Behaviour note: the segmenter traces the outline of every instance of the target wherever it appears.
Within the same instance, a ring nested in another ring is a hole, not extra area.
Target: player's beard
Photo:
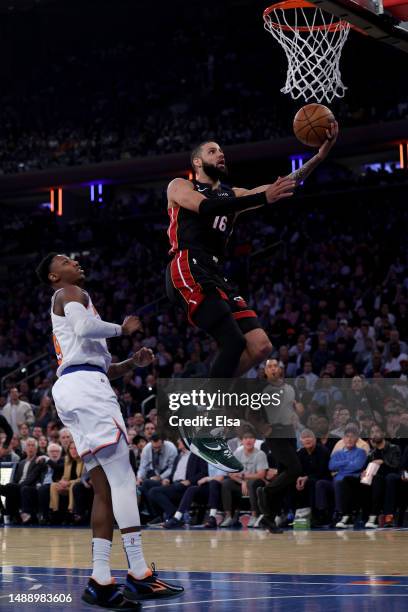
[[[224,179],[228,176],[228,171],[227,166],[222,167],[207,163],[203,162],[202,168],[204,172],[210,179],[214,181],[218,181]]]

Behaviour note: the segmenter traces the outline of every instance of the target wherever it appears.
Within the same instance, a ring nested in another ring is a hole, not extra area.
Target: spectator
[[[63,454],[64,455],[68,454],[68,449],[72,441],[73,441],[71,431],[70,433],[69,429],[64,427],[64,428],[60,429],[59,432],[59,443],[61,444],[63,451],[62,450]]]
[[[395,476],[399,476],[399,469],[401,458],[401,452],[399,446],[390,443],[385,440],[385,435],[381,428],[377,425],[373,425],[370,431],[370,441],[372,448],[367,457],[367,466],[371,463],[376,463],[379,467],[369,486],[363,484],[359,485],[363,496],[363,504],[365,516],[369,518],[364,527],[373,529],[378,526],[377,521],[379,513],[383,510],[385,515],[385,526],[389,527],[393,525],[394,517],[396,506],[389,503],[394,503],[395,497],[390,493],[389,489],[393,487]],[[353,490],[347,491],[343,491],[344,496],[353,495]],[[344,485],[347,488],[346,482]],[[361,474],[364,476],[365,472]]]
[[[328,450],[330,455],[336,443],[338,442],[339,438],[331,433],[329,433],[330,422],[328,417],[324,414],[316,414],[316,419],[313,431],[315,434],[319,443]]]
[[[49,523],[50,485],[54,482],[58,482],[62,477],[64,469],[64,460],[62,457],[62,447],[58,444],[50,442],[47,448],[47,456],[42,455],[37,457],[36,461],[42,468],[40,483],[37,490],[38,500],[38,519],[40,525],[45,525]]]
[[[329,519],[329,510],[331,506],[331,501],[334,495],[334,506],[337,517],[342,512],[341,482],[345,476],[350,476],[358,478],[366,462],[367,456],[363,449],[358,449],[356,445],[358,438],[358,432],[355,426],[351,425],[346,428],[344,436],[343,435],[344,448],[337,451],[333,451],[329,463],[329,468],[334,474],[333,481],[320,480],[316,483],[315,492],[317,513],[321,524],[326,524]]]
[[[347,407],[340,405],[336,405],[335,408],[338,412],[337,422],[338,426],[333,430],[329,433],[332,437],[343,438],[345,431],[347,425],[350,420],[351,416],[350,411]]]
[[[145,439],[149,442],[151,441],[152,437],[156,432],[156,427],[153,423],[147,422],[146,422],[144,426],[143,435]]]
[[[4,447],[6,440],[6,436],[4,433],[0,433],[0,463],[4,461],[5,462],[13,462],[17,463],[21,459],[17,454],[12,451],[10,446],[8,447]]]
[[[221,484],[226,476],[224,472],[207,463],[208,469],[208,476],[203,477],[198,480],[196,485],[188,487],[181,500],[177,510],[173,516],[177,523],[170,518],[164,525],[165,528],[172,528],[178,526],[183,516],[190,511],[191,506],[193,502],[200,504],[204,504],[209,507],[209,514],[204,526],[207,529],[217,529],[216,515],[221,506]]]
[[[143,416],[140,412],[138,412],[134,415],[132,423],[128,423],[128,425],[133,427],[138,435],[142,435],[143,433],[144,428],[145,424],[145,420]]]
[[[161,485],[163,480],[169,480],[177,454],[177,450],[175,446],[172,442],[165,440],[157,433],[153,433],[150,442],[148,442],[142,451],[140,461],[140,465],[137,474],[137,484],[140,489],[140,494],[143,502],[148,503],[148,494],[151,488]]]
[[[36,462],[36,456],[38,444],[34,438],[28,438],[25,446],[26,458],[20,461],[15,471],[11,482],[5,485],[0,485],[0,494],[6,498],[6,514],[10,516],[12,522],[27,522],[27,518],[25,514],[21,509],[22,491],[24,487],[27,488],[34,487],[39,480],[41,470],[39,465]]]
[[[63,496],[68,497],[68,513],[72,514],[74,509],[73,490],[75,483],[79,482],[85,468],[84,463],[78,454],[73,439],[68,445],[65,457],[63,474],[61,479],[56,482],[52,482],[50,486],[50,510],[55,513],[61,510],[60,505],[60,498]]]
[[[133,437],[131,446],[131,450],[133,453],[135,459],[136,471],[138,470],[140,464],[140,460],[141,454],[143,450],[147,443],[147,441],[145,437],[141,435],[137,435]]]
[[[19,426],[19,437],[22,448],[25,453],[25,444],[27,440],[30,436],[30,431],[28,425],[25,423],[21,423]]]
[[[312,397],[312,401],[316,401],[320,406],[325,406],[327,410],[331,410],[332,406],[338,403],[342,402],[342,393],[338,387],[334,385],[332,379],[332,375],[326,371],[322,375],[318,384],[316,382],[315,391]]]
[[[10,450],[16,454],[17,454],[20,459],[22,459],[24,454],[24,452],[21,445],[20,438],[18,435],[13,435],[13,436],[10,443]]]
[[[39,440],[42,435],[43,437],[43,431],[41,427],[37,425],[36,424],[33,428],[32,433],[32,437],[33,437],[38,440]]]
[[[190,452],[185,446],[181,438],[177,442],[179,453],[174,461],[170,477],[162,480],[161,486],[152,488],[149,493],[149,503],[155,517],[164,515],[165,521],[164,527],[169,528],[180,527],[184,524],[183,517],[177,512],[177,508],[184,495],[191,485],[197,485],[197,482],[208,474],[208,464],[203,460]],[[177,517],[173,516],[177,513]]]
[[[46,429],[50,421],[54,419],[55,414],[55,410],[53,408],[53,404],[51,399],[48,395],[44,395],[41,399],[39,407],[37,411],[35,421],[37,426],[41,427],[42,429]]]
[[[303,371],[301,374],[306,381],[306,389],[313,392],[316,384],[319,378],[313,371],[312,361],[305,359],[303,366]]]
[[[401,352],[400,346],[401,345],[397,342],[389,344],[389,359],[385,363],[384,368],[385,372],[388,377],[397,376],[401,371],[401,362],[408,360],[408,355]]]
[[[42,435],[41,435],[38,440],[38,450],[37,454],[40,456],[42,455],[46,456],[47,455],[48,445],[48,440],[46,436]]]
[[[302,466],[302,473],[297,479],[295,487],[296,491],[295,500],[296,498],[296,508],[300,509],[309,508],[311,512],[315,505],[315,491],[316,481],[323,480],[331,481],[331,476],[328,467],[330,457],[329,452],[324,446],[317,442],[315,435],[311,430],[306,429],[301,432],[300,437],[302,447],[298,452],[300,462]]]
[[[5,417],[12,428],[14,433],[18,435],[20,425],[24,423],[31,425],[34,423],[34,415],[31,406],[28,402],[22,401],[19,399],[20,395],[17,387],[10,388],[9,400],[5,405],[1,414]]]
[[[257,489],[264,486],[264,480],[268,466],[267,458],[264,452],[255,448],[255,436],[250,432],[245,432],[242,437],[242,448],[238,448],[233,455],[242,463],[244,469],[242,472],[229,474],[228,478],[224,479],[222,483],[222,502],[225,513],[225,517],[220,527],[242,526],[239,520],[239,510],[240,502],[243,497],[249,497],[251,512],[251,516],[248,526],[252,528],[255,524],[260,513],[257,500]]]

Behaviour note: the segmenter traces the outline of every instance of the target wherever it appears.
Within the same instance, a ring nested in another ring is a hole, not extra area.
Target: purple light
[[[96,186],[92,185],[90,187],[90,196],[91,202],[94,202],[95,200],[95,187]]]

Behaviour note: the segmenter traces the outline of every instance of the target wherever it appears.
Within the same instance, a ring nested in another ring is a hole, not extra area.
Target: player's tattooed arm
[[[128,372],[133,370],[137,367],[146,367],[151,364],[154,360],[154,355],[152,350],[144,347],[132,355],[132,357],[122,362],[116,363],[112,363],[109,368],[107,374],[108,378],[111,380],[119,378],[123,376]]]
[[[338,125],[335,121],[326,132],[327,137],[324,143],[320,147],[318,153],[306,162],[302,167],[288,175],[288,176],[296,181],[296,187],[307,178],[313,171],[328,155],[331,149],[334,145],[338,136]]]
[[[317,154],[310,159],[300,168],[288,175],[288,177],[293,179],[297,186],[305,180],[321,162],[322,158]]]

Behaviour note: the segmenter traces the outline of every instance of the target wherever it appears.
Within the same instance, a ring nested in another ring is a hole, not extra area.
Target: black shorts
[[[222,270],[216,257],[200,252],[189,250],[181,250],[176,253],[167,267],[166,274],[166,289],[168,298],[173,304],[182,306],[187,315],[189,321],[194,325],[194,316],[199,306],[203,304],[207,297],[216,295],[219,299],[218,304],[223,303],[223,311],[226,305],[232,316],[237,322],[241,330],[244,334],[254,329],[262,328],[256,314],[229,284],[227,279],[222,276]],[[211,331],[211,318],[215,322],[219,317],[219,308],[213,298],[210,307],[214,311],[209,313],[209,323],[207,331]]]

